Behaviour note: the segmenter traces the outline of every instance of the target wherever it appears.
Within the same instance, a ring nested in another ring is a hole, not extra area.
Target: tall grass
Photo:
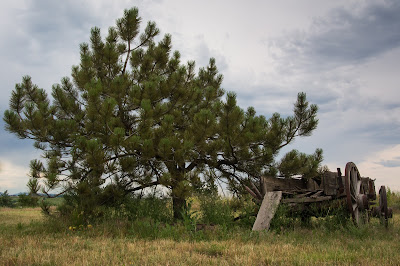
[[[389,188],[388,187],[387,196],[388,206],[392,208],[397,211],[399,211],[400,209],[400,192],[393,191]]]
[[[349,226],[334,230],[330,230],[312,220],[313,227],[304,227],[296,223],[292,229],[285,229],[280,232],[252,232],[249,228],[235,227],[227,230],[221,226],[216,226],[212,229],[188,232],[182,224],[165,224],[138,219],[133,221],[117,219],[113,221],[105,220],[101,223],[70,230],[67,225],[61,225],[51,220],[43,220],[39,208],[9,209],[1,208],[0,213],[0,264],[5,265],[157,265],[177,264],[200,265],[267,265],[271,264],[298,265],[328,264],[339,265],[396,265],[400,259],[400,241],[400,219],[396,212],[387,230],[377,219],[371,219],[371,223],[361,227]]]

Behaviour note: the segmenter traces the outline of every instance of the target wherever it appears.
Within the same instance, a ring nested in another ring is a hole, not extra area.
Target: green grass
[[[48,202],[50,206],[60,206],[64,201],[65,200],[61,197],[56,197],[58,198],[42,198],[47,202]],[[18,201],[18,196],[10,196],[13,203],[14,207],[20,207]]]
[[[321,222],[317,222],[307,228],[299,227],[292,229],[283,229],[280,233],[272,232],[253,232],[248,229],[237,227],[228,228],[221,226],[216,226],[210,229],[199,231],[189,231],[182,225],[173,225],[158,223],[144,219],[133,221],[118,219],[93,224],[91,228],[83,227],[70,230],[67,223],[46,221],[40,213],[40,208],[0,208],[0,260],[2,265],[115,265],[152,265],[156,264],[193,265],[263,265],[270,264],[319,265],[323,264],[352,265],[394,265],[400,261],[400,223],[399,214],[395,213],[388,229],[383,228],[378,219],[371,219],[371,223],[358,228],[350,225],[344,228],[331,230]]]
[[[56,197],[58,198],[45,198],[45,200],[48,204],[49,203],[50,206],[60,206],[64,201],[65,200],[61,197]]]

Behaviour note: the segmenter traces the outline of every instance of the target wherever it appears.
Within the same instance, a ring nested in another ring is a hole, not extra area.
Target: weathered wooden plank
[[[254,231],[268,230],[270,225],[270,223],[275,214],[276,210],[277,209],[282,198],[282,191],[273,191],[271,192],[267,192],[264,197],[263,201],[252,229]]]
[[[321,190],[319,191],[318,191],[314,194],[309,197],[313,198],[317,198],[321,196],[320,195],[324,192]]]
[[[316,181],[311,178],[309,178],[306,182],[307,191],[308,190],[313,191],[315,190],[319,190],[320,188],[320,187]]]
[[[338,174],[337,172],[325,172],[322,179],[322,184],[324,192],[325,195],[329,195],[333,196],[338,194],[339,185],[338,180],[339,179]]]
[[[263,183],[265,187],[266,187],[268,191],[281,191],[300,190],[307,190],[307,184],[306,180],[301,179],[287,178],[279,178],[263,176]]]
[[[282,200],[282,203],[308,203],[319,202],[329,200],[333,199],[332,198],[332,196],[323,196],[321,197],[312,198],[310,197],[292,198],[287,198]]]
[[[309,191],[311,192],[307,192],[302,194],[297,194],[296,197],[299,198],[303,198],[308,196],[314,193],[314,191]]]

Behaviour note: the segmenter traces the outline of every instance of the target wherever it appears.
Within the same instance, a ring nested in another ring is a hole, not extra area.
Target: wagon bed
[[[253,184],[253,189],[245,187],[253,196],[262,202],[253,230],[263,230],[269,228],[269,224],[273,217],[280,203],[284,203],[290,206],[292,210],[299,212],[304,212],[312,203],[314,208],[336,200],[340,201],[345,205],[353,220],[356,225],[363,223],[368,222],[370,217],[381,217],[387,227],[388,219],[392,217],[392,209],[387,207],[387,198],[385,185],[380,187],[379,194],[379,206],[373,206],[377,198],[375,190],[375,180],[368,177],[361,177],[356,165],[352,162],[346,164],[344,175],[342,175],[341,169],[337,167],[337,172],[325,172],[322,177],[306,179],[304,178],[287,178],[261,177],[261,194]]]

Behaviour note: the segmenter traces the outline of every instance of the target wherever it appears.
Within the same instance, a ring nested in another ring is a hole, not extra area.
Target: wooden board
[[[307,188],[307,181],[302,179],[288,178],[279,178],[263,176],[263,184],[267,189],[269,191],[281,191],[302,190],[306,190]]]
[[[270,226],[270,223],[275,214],[276,211],[282,198],[282,191],[272,191],[266,193],[259,211],[257,215],[257,217],[252,229],[254,231],[268,230]]]
[[[283,199],[282,202],[285,203],[308,203],[319,202],[329,200],[333,199],[332,198],[331,196],[323,196],[319,197],[314,197],[316,198],[308,197],[299,197]]]

